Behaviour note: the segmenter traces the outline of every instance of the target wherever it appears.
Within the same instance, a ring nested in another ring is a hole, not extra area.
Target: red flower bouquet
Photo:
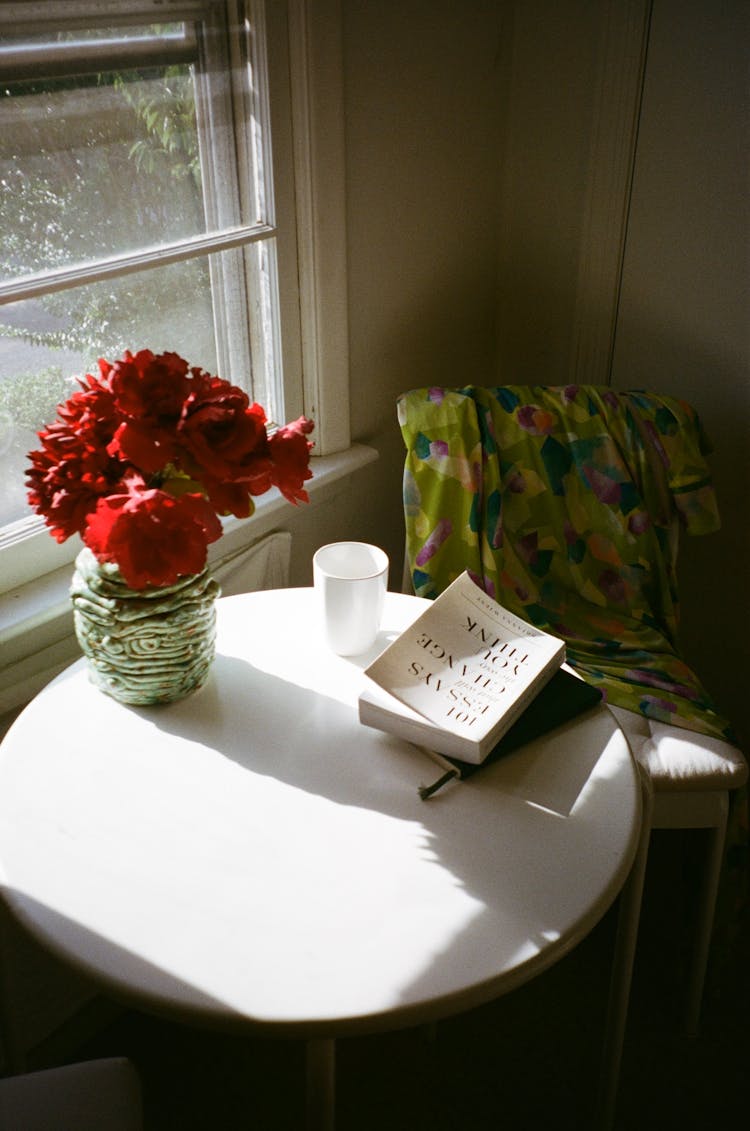
[[[251,516],[255,497],[275,486],[291,504],[309,500],[302,484],[313,475],[309,466],[311,421],[303,417],[268,435],[265,413],[242,390],[189,364],[175,353],[154,354],[145,349],[113,363],[99,360],[99,377],[87,373],[78,390],[58,410],[58,419],[39,433],[41,448],[28,454],[32,465],[27,478],[30,505],[43,517],[59,543],[77,532],[100,561],[114,563],[131,589],[174,584],[179,577],[199,573],[205,566],[208,546],[223,534],[218,515]]]

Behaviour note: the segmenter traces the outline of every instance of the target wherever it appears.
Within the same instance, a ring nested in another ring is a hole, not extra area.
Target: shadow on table
[[[124,1005],[173,1018],[181,1018],[209,1026],[220,1023],[223,1028],[233,1026],[233,1016],[225,1004],[194,985],[189,984],[135,952],[96,932],[18,889],[3,885],[0,895],[7,907],[15,927],[30,934],[36,943]],[[237,1025],[247,1026],[248,1020],[235,1013]],[[105,970],[117,971],[110,976],[103,974]],[[133,990],[134,984],[140,988],[137,994]],[[88,955],[88,960],[73,958]]]
[[[362,726],[350,701],[342,701],[313,687],[301,687],[297,672],[293,683],[233,656],[218,655],[208,684],[185,702],[148,712],[153,724],[203,747],[203,757],[218,756],[236,769],[227,789],[249,788],[236,770],[293,788],[333,804],[384,815],[395,822],[408,822],[420,839],[422,858],[448,873],[452,883],[466,893],[473,909],[459,932],[437,944],[427,968],[413,970],[401,994],[399,1024],[410,1024],[414,1001],[414,1020],[447,1015],[494,996],[486,982],[454,1002],[442,992],[458,970],[482,967],[488,939],[488,916],[495,918],[506,955],[513,955],[511,976],[506,966],[497,980],[497,993],[511,989],[569,951],[606,911],[625,877],[629,859],[601,865],[615,873],[607,899],[601,900],[593,913],[583,897],[580,914],[565,939],[554,938],[551,925],[567,917],[561,910],[577,886],[570,877],[600,868],[601,839],[593,847],[587,820],[588,807],[602,806],[601,791],[610,788],[597,769],[600,754],[619,730],[606,709],[591,712],[585,727],[586,742],[575,739],[580,720],[563,727],[489,767],[465,783],[452,784],[426,802],[419,799],[418,786],[435,774],[434,764],[413,746]],[[502,907],[518,905],[519,884],[523,887],[523,921],[503,920]],[[386,850],[388,830],[384,825],[384,869],[393,864]],[[370,1019],[362,1028],[378,1029],[377,1019]],[[392,1026],[394,1017],[387,1015],[380,1028]],[[355,668],[368,662],[365,656],[352,663]],[[476,829],[476,837],[466,837],[466,828]],[[435,1008],[424,1006],[432,997]]]
[[[339,803],[374,808],[394,816],[425,819],[428,811],[469,789],[495,790],[562,816],[569,815],[589,779],[608,736],[618,729],[605,710],[588,713],[601,719],[594,748],[571,740],[582,719],[563,725],[485,769],[470,783],[456,783],[425,803],[418,798],[418,786],[440,775],[440,767],[414,745],[359,723],[356,707],[313,686],[306,688],[234,656],[217,655],[208,683],[186,700],[166,706],[140,709],[156,727],[212,749],[251,772],[269,776]],[[354,668],[365,667],[367,656],[350,661]]]

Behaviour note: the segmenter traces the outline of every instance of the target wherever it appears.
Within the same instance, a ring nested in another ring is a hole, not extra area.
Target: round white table
[[[424,606],[417,598],[388,593],[380,638],[368,654],[350,659],[332,655],[322,643],[313,589],[289,589],[220,600],[216,659],[207,685],[181,703],[145,709],[122,706],[90,685],[83,660],[74,664],[43,690],[17,719],[0,748],[0,881],[10,910],[41,943],[138,1006],[199,1021],[307,1038],[311,1049],[311,1122],[330,1127],[334,1037],[432,1021],[492,999],[529,979],[568,952],[599,920],[620,891],[636,852],[640,817],[640,784],[624,738],[607,710],[598,708],[423,802],[417,786],[434,778],[436,766],[416,747],[359,724],[356,705],[365,666]]]

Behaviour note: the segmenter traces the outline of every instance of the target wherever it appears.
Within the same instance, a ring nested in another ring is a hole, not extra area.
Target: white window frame
[[[303,412],[314,421],[313,479],[306,484],[313,503],[332,497],[341,482],[377,457],[375,450],[350,442],[344,171],[343,80],[340,0],[258,0],[254,18],[264,18],[269,57],[268,84],[273,152],[282,359],[285,373],[299,379],[285,382],[285,416],[291,420]],[[0,737],[15,711],[78,655],[68,591],[77,538],[59,546],[46,529],[0,548]],[[227,520],[224,537],[209,548],[211,564],[217,564],[294,518],[294,511],[275,491],[258,498],[255,515],[249,520]],[[38,8],[56,3],[68,9],[68,0],[40,0]],[[134,16],[141,10],[142,0],[131,0]],[[9,548],[15,552],[15,564],[10,568]]]
[[[344,175],[343,92],[340,0],[246,0],[257,49],[264,39],[270,63],[266,70],[263,52],[256,50],[254,63],[267,78],[264,104],[259,107],[261,120],[269,121],[273,148],[273,175],[253,187],[266,211],[258,231],[270,228],[277,237],[276,265],[280,311],[280,356],[284,379],[284,416],[292,420],[303,412],[315,421],[315,457],[326,457],[350,448]],[[20,588],[72,561],[81,545],[76,537],[59,546],[36,516],[11,525],[0,531],[0,602],[5,591],[17,602]],[[3,16],[15,21],[16,28],[34,30],[55,11],[66,23],[80,6],[76,0],[11,0],[3,5]],[[129,0],[127,17],[133,22],[188,19],[207,5],[199,0]],[[101,13],[121,18],[120,0],[96,0]],[[185,249],[177,247],[162,254],[162,263],[183,256]],[[251,521],[247,526],[247,542],[257,536]],[[238,243],[248,234],[237,232]]]

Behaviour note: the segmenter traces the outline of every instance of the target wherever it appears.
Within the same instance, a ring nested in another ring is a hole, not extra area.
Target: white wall
[[[401,544],[400,485],[402,450],[392,405],[399,390],[426,384],[516,380],[550,382],[571,380],[569,363],[599,77],[597,70],[605,21],[638,15],[638,0],[565,0],[461,0],[343,0],[347,169],[347,219],[353,436],[379,447],[381,458],[338,511],[333,523],[340,538],[355,528],[399,557]],[[713,467],[724,521],[723,533],[683,546],[683,627],[689,657],[750,744],[750,706],[747,701],[748,473],[744,455],[750,433],[747,318],[747,130],[745,0],[655,0],[613,369],[615,387],[652,386],[695,402],[716,445]]]
[[[750,649],[747,632],[750,621],[750,326],[748,174],[749,131],[748,60],[750,6],[743,0],[656,0],[653,13],[614,361],[614,385],[642,385],[683,397],[697,407],[715,449],[710,461],[723,520],[722,532],[705,538],[683,540],[681,559],[682,628],[685,653],[744,737],[745,748],[750,747]]]
[[[600,22],[587,0],[567,0],[562,4],[547,0],[519,0],[514,6],[512,43],[508,59],[507,123],[503,138],[501,191],[497,206],[501,222],[498,256],[497,318],[498,322],[497,383],[559,384],[569,381],[568,365],[576,301],[576,285],[586,195]]]
[[[496,232],[504,54],[508,41],[503,22],[503,5],[489,0],[343,0],[344,24],[348,258],[352,433],[356,439],[373,443],[381,452],[376,489],[362,494],[359,520],[399,563],[390,580],[399,587],[403,532],[401,501],[402,442],[396,424],[395,402],[398,392],[423,385],[493,380],[495,359]]]

